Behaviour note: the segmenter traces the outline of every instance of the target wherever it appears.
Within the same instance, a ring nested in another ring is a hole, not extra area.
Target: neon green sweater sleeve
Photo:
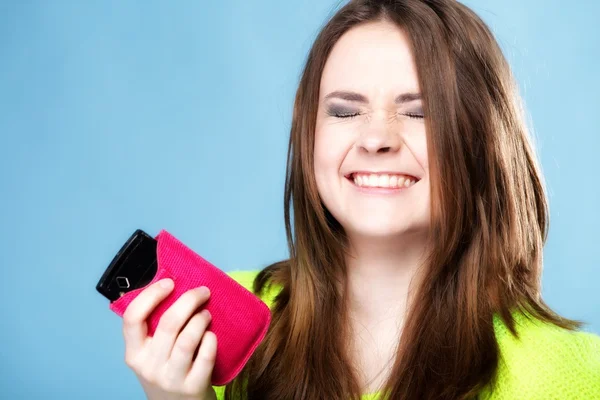
[[[481,400],[513,400],[517,399],[538,400],[558,399],[563,400],[577,399],[600,400],[600,336],[584,331],[571,332],[558,327],[535,320],[530,320],[521,314],[514,314],[520,339],[514,338],[500,319],[495,316],[494,327],[500,351],[500,359],[495,382],[490,383],[480,394]],[[252,292],[252,283],[258,271],[234,271],[227,274]],[[218,400],[224,400],[224,387],[214,387]],[[274,293],[267,293],[262,299],[271,308]],[[377,400],[377,394],[363,395],[362,400]]]
[[[582,331],[573,332],[536,320],[530,320],[521,314],[515,314],[515,319],[521,339],[515,339],[498,317],[494,319],[495,331],[500,350],[501,359],[498,368],[496,385],[490,384],[481,394],[482,399],[498,400],[519,399],[600,399],[600,336]]]

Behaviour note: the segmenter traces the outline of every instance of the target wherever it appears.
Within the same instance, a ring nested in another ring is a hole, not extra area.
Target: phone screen
[[[157,270],[157,255],[156,251],[157,243],[155,239],[143,231],[138,229],[130,237],[115,256],[100,279],[96,287],[97,291],[107,298],[112,302],[118,300],[121,296],[130,291],[146,286],[153,278],[156,274]]]

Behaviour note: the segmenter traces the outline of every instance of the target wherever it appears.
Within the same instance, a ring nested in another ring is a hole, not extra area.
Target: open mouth
[[[419,181],[419,178],[405,174],[374,174],[352,173],[345,176],[348,180],[356,186],[361,188],[368,189],[404,189],[409,188]]]

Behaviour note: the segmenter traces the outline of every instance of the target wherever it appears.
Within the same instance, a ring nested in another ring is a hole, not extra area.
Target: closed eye
[[[330,116],[337,118],[344,119],[351,119],[357,116],[362,115],[358,112],[344,112],[338,111],[334,109],[335,110],[327,110],[327,114]],[[424,119],[424,115],[419,113],[408,112],[400,114],[407,116],[412,119]]]
[[[350,119],[360,115],[360,113],[329,113],[329,115],[337,118],[341,118],[345,119],[349,118]]]
[[[418,119],[424,119],[424,115],[422,114],[407,112],[409,113],[403,113],[403,115],[405,115],[409,117],[409,118]]]
[[[344,119],[351,119],[357,116],[361,115],[360,110],[354,108],[348,107],[341,105],[333,104],[326,108],[327,115],[337,118]]]

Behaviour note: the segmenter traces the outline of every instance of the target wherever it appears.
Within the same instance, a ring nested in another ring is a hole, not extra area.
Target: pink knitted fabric
[[[171,278],[174,282],[174,289],[169,296],[158,305],[148,319],[148,332],[151,337],[157,327],[160,317],[184,292],[197,287],[206,286],[210,289],[211,295],[209,300],[202,306],[210,311],[212,319],[208,329],[217,336],[217,355],[212,377],[212,385],[226,385],[239,374],[264,337],[271,321],[271,315],[268,306],[256,296],[215,266],[198,255],[166,231],[162,230],[157,237],[157,256],[158,264],[157,273],[149,285],[163,278]],[[122,317],[128,305],[145,288],[141,288],[127,293],[110,305],[110,309]]]

